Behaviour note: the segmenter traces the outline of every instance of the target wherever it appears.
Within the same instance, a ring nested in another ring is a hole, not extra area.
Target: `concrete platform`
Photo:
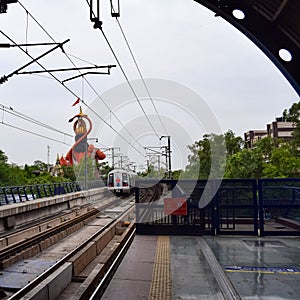
[[[245,236],[237,237],[220,237],[206,237],[205,239],[232,283],[237,291],[243,299],[264,299],[269,300],[300,299],[300,237],[267,237],[261,238]]]
[[[151,236],[136,236],[133,242],[113,278],[102,299],[148,299],[152,279],[153,267],[157,241],[157,237]]]
[[[219,299],[244,299],[249,300],[256,299],[269,300],[300,299],[300,237],[271,237],[261,238],[249,236],[219,236],[215,237],[173,236],[167,237],[170,246],[161,251],[169,252],[159,262],[157,261],[160,236],[149,236],[137,235],[134,240],[123,261],[116,272],[113,279],[104,294],[102,299]],[[170,275],[170,297],[162,296],[165,283],[159,287],[159,282],[165,280]],[[157,265],[160,265],[158,273],[156,269]],[[153,297],[154,290],[158,293]]]

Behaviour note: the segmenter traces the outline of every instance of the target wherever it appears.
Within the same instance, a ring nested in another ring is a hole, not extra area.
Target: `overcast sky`
[[[264,54],[235,28],[219,17],[214,17],[213,13],[192,0],[121,0],[121,15],[119,19],[144,78],[152,78],[172,81],[189,89],[198,95],[207,104],[223,133],[230,129],[240,136],[249,129],[263,129],[293,103],[299,101],[299,97],[284,77]],[[74,94],[70,92],[47,74],[42,76],[30,75],[16,75],[0,86],[0,104],[11,107],[15,110],[73,136],[72,124],[67,121],[78,112],[78,106],[72,107],[77,95],[92,107],[99,96],[106,95],[124,83],[125,79],[119,67],[111,69],[111,75],[87,75],[88,83],[79,78],[65,84]],[[90,66],[88,62],[99,65],[117,64],[100,30],[95,30],[89,19],[89,9],[85,0],[43,0],[20,0],[23,5],[56,41],[61,42],[70,39],[64,46],[64,51],[70,55],[76,66]],[[74,140],[73,138],[45,130],[1,111],[1,122],[0,127],[1,141],[0,148],[9,158],[9,162],[20,165],[31,164],[36,160],[48,161],[48,145],[50,148],[49,162],[54,163],[57,155],[66,154]],[[209,127],[198,125],[194,126],[189,114],[198,114],[182,101],[181,110],[176,110],[174,104],[168,106],[156,97],[154,101],[161,116],[160,121],[147,101],[143,103],[147,114],[155,126],[162,120],[167,128],[167,134],[173,136],[172,145],[174,152],[173,160],[180,161],[175,167],[184,168],[186,160],[187,153],[178,149],[185,148],[187,143],[199,140]],[[0,29],[16,43],[35,43],[53,42],[49,37],[24,10],[19,3],[8,5],[7,13],[0,15]],[[130,81],[140,79],[117,23],[110,15],[109,1],[101,1],[101,15],[103,22],[103,29]],[[123,125],[129,124],[129,128],[138,127],[136,147],[141,147],[166,145],[164,140],[159,142],[156,135],[145,124],[145,131],[140,130],[142,122],[148,123],[137,101],[130,104],[131,95],[122,109],[114,103],[106,103],[121,120]],[[0,49],[0,76],[7,75],[30,61],[29,57],[16,47],[7,49]],[[88,115],[97,126],[97,136],[104,147],[118,147],[119,137],[94,115]],[[39,60],[42,65],[50,69],[73,67],[65,55],[58,49]],[[97,106],[99,115],[119,131],[125,131],[110,119],[108,108],[100,101]],[[35,58],[54,46],[28,48],[28,53]],[[61,141],[60,143],[17,130],[12,125]],[[54,74],[61,80],[79,74],[72,72]],[[128,147],[119,151],[124,155],[135,156]],[[5,36],[0,33],[0,44],[9,42]],[[25,70],[37,70],[41,69],[38,65],[34,64]],[[175,135],[182,130],[181,137],[189,135],[188,140]],[[158,134],[166,134],[159,127]],[[131,161],[136,161],[136,157],[131,157]],[[77,60],[74,56],[86,61]]]

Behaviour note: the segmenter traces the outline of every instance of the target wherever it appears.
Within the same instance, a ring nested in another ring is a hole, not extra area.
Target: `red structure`
[[[72,166],[78,164],[85,156],[85,151],[88,157],[95,158],[96,161],[105,159],[106,155],[102,151],[91,144],[88,144],[88,135],[92,129],[92,122],[85,113],[84,115],[80,106],[80,112],[68,121],[72,123],[74,119],[77,118],[73,125],[73,129],[75,133],[75,143],[72,147],[67,153],[65,158],[63,157],[60,158],[60,165],[65,166]],[[88,130],[85,120],[88,121],[89,126]]]

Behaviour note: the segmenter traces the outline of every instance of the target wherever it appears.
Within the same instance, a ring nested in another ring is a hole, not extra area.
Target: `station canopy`
[[[279,69],[291,84],[300,96],[300,2],[299,0],[194,0],[214,12],[216,17],[222,17],[243,33],[257,45],[273,62]]]

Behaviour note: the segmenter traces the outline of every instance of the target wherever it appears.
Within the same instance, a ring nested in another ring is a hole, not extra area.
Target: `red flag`
[[[73,103],[72,107],[73,106],[77,105],[80,101],[80,98],[79,98]]]

